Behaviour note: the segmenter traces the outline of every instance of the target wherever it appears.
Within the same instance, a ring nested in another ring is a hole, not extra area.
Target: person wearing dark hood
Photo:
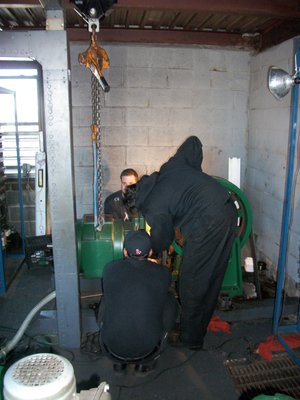
[[[137,208],[144,216],[151,229],[150,233],[153,250],[158,253],[168,249],[175,236],[175,230],[179,229],[185,240],[179,283],[179,295],[182,312],[180,327],[180,334],[175,341],[174,345],[185,345],[192,349],[201,349],[207,328],[214,311],[232,248],[237,224],[237,211],[228,191],[212,177],[202,171],[201,165],[203,160],[202,143],[196,136],[191,136],[179,147],[175,155],[162,165],[160,171],[144,177],[135,185],[129,186],[125,196],[129,206]]]

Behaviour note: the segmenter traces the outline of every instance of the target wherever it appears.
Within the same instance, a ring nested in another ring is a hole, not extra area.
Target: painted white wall
[[[120,172],[127,167],[135,168],[140,175],[157,170],[176,150],[186,137],[193,134],[199,137],[204,147],[204,156],[203,169],[210,174],[228,178],[228,157],[241,157],[241,180],[243,185],[246,166],[246,151],[248,136],[248,103],[250,72],[250,53],[246,51],[192,47],[145,45],[103,45],[110,58],[110,69],[103,72],[111,88],[110,93],[104,94],[101,116],[103,140],[105,195],[120,188]],[[81,218],[85,213],[92,213],[92,169],[93,164],[90,126],[92,121],[91,110],[91,72],[78,63],[78,54],[88,49],[89,44],[70,43],[74,154],[76,189],[77,218]]]
[[[281,223],[283,204],[289,136],[289,127],[291,98],[290,94],[279,101],[272,96],[267,87],[267,75],[269,66],[277,66],[293,74],[293,41],[289,40],[257,55],[251,56],[251,81],[250,86],[248,155],[245,184],[245,190],[253,209],[253,227],[256,238],[256,246],[260,258],[266,261],[271,273],[275,278],[279,252]],[[299,266],[299,244],[300,228],[299,219],[300,215],[299,202],[299,184],[297,184],[294,220],[291,230],[287,266],[287,271],[290,278],[287,283],[288,294],[294,295],[297,293],[296,289],[299,278],[298,270]]]

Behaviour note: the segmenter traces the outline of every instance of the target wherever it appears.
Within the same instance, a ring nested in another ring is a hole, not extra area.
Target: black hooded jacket
[[[157,252],[167,249],[175,237],[175,228],[179,228],[185,237],[197,237],[197,232],[214,223],[217,224],[223,217],[223,206],[230,196],[228,191],[213,178],[202,171],[201,166],[203,158],[202,145],[199,139],[195,136],[191,136],[179,147],[175,155],[162,165],[160,171],[144,177],[137,184],[136,207],[141,211],[151,228],[151,237],[153,249]]]

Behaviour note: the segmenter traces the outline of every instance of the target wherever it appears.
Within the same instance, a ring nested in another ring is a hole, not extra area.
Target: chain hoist
[[[102,156],[102,141],[101,118],[101,107],[103,99],[102,92],[99,82],[94,75],[91,76],[92,98],[92,120],[93,122],[91,126],[93,146],[94,150],[94,223],[97,230],[101,230],[103,226],[104,222],[104,210],[102,196],[103,198],[103,179]]]
[[[102,143],[101,120],[101,108],[103,105],[103,91],[108,92],[110,88],[102,73],[102,69],[109,68],[109,59],[105,50],[97,45],[96,34],[96,26],[92,25],[91,43],[88,49],[83,53],[79,54],[79,62],[87,67],[92,73],[91,77],[92,111],[91,135],[93,146],[94,172],[94,185],[93,189],[94,195],[94,226],[98,231],[102,230],[104,223],[103,190],[103,179],[102,156]]]
[[[98,46],[97,41],[96,31],[96,27],[94,24],[91,29],[92,29],[91,38],[91,42],[89,48],[84,52],[79,55],[79,62],[91,71],[98,80],[102,88],[105,92],[109,92],[110,88],[102,73],[102,69],[106,69],[109,68],[109,58],[106,51],[102,48]]]

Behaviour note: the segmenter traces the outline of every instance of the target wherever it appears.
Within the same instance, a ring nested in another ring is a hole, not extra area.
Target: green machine
[[[131,221],[124,222],[120,220],[105,221],[101,231],[97,231],[91,218],[86,217],[76,223],[76,231],[79,272],[86,278],[101,278],[104,266],[110,261],[123,258],[123,243],[126,233],[131,230],[145,229],[145,222],[143,218],[137,218]],[[216,177],[216,179],[224,186],[228,189],[234,201],[238,211],[237,232],[227,270],[222,285],[221,293],[231,297],[243,295],[241,256],[241,250],[247,241],[252,229],[252,215],[250,206],[246,197],[238,187],[225,179]],[[177,255],[170,265],[173,273],[173,280],[178,279],[183,249],[174,241],[173,246]]]
[[[225,179],[221,178],[216,178],[219,182],[228,189],[235,204],[238,212],[237,231],[227,269],[222,284],[221,293],[229,296],[230,297],[241,296],[243,292],[242,268],[241,251],[247,242],[252,231],[252,211],[248,199],[244,194],[237,186]]]
[[[3,381],[6,370],[6,368],[5,367],[0,365],[0,400],[3,400],[4,396],[3,398]]]
[[[131,221],[113,220],[105,222],[100,232],[94,228],[94,223],[88,215],[82,220],[78,221],[76,224],[77,255],[79,266],[79,272],[86,278],[97,278],[102,277],[103,269],[108,262],[113,260],[122,259],[123,255],[123,246],[124,238],[129,230],[145,229],[144,218],[136,218]]]

